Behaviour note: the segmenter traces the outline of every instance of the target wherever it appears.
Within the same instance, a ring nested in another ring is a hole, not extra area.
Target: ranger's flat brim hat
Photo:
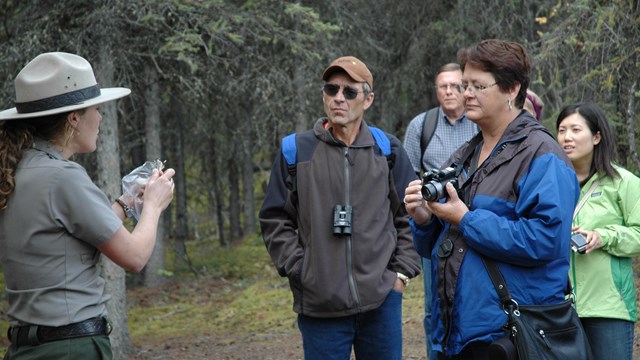
[[[0,121],[32,118],[64,113],[93,106],[129,95],[131,90],[127,88],[100,88],[97,83],[90,63],[80,56],[62,52],[52,52],[39,55],[26,65],[15,78],[15,90],[16,96],[15,107],[0,112]]]

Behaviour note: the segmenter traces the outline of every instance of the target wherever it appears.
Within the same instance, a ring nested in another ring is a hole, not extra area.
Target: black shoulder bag
[[[489,345],[489,359],[522,360],[552,360],[579,359],[589,360],[593,358],[588,340],[573,305],[574,300],[570,281],[567,288],[570,297],[562,303],[549,305],[520,305],[511,296],[509,291],[496,263],[482,255],[482,259],[500,299],[501,306],[508,316],[508,320],[505,326],[506,336]]]

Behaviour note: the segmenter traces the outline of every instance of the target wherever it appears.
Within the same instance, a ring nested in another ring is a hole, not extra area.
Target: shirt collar
[[[440,113],[443,119],[446,120],[447,123],[451,125],[451,122],[447,116],[442,109],[441,109]],[[466,120],[466,112],[464,112],[456,121],[456,123]]]
[[[50,157],[58,159],[65,160],[61,153],[48,141],[41,138],[36,137],[32,146],[34,149],[42,151],[50,155]]]

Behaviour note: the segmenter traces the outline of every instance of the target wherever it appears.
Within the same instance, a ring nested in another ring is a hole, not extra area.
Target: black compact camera
[[[587,245],[586,238],[583,234],[578,232],[573,232],[571,238],[571,249],[575,252],[582,254],[586,252]]]
[[[445,187],[447,183],[452,183],[455,188],[459,192],[455,168],[450,167],[443,169],[432,169],[424,173],[422,180],[422,185],[421,192],[425,201],[436,201],[448,196],[447,192]]]

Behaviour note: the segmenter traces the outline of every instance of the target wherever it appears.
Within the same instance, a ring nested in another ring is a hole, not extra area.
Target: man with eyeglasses
[[[404,139],[404,145],[415,172],[420,176],[427,170],[450,166],[444,163],[456,149],[474,136],[480,129],[465,116],[465,103],[461,87],[462,73],[459,63],[449,63],[442,66],[437,73],[435,81],[435,88],[439,106],[433,108],[416,116],[412,119],[407,128]],[[430,331],[431,325],[431,297],[432,293],[430,271],[431,261],[427,258],[422,258],[425,303],[424,326],[428,359],[436,359],[431,349]]]
[[[420,273],[420,259],[413,247],[408,217],[402,202],[405,187],[416,176],[399,139],[369,125],[364,119],[364,112],[374,103],[373,77],[365,64],[355,57],[347,56],[336,59],[323,73],[322,99],[326,116],[319,119],[313,129],[283,139],[283,149],[276,157],[259,217],[265,244],[279,274],[288,277],[294,300],[293,310],[298,314],[298,325],[302,335],[305,359],[350,359],[352,350],[358,359],[402,359],[402,294],[410,279]]]

